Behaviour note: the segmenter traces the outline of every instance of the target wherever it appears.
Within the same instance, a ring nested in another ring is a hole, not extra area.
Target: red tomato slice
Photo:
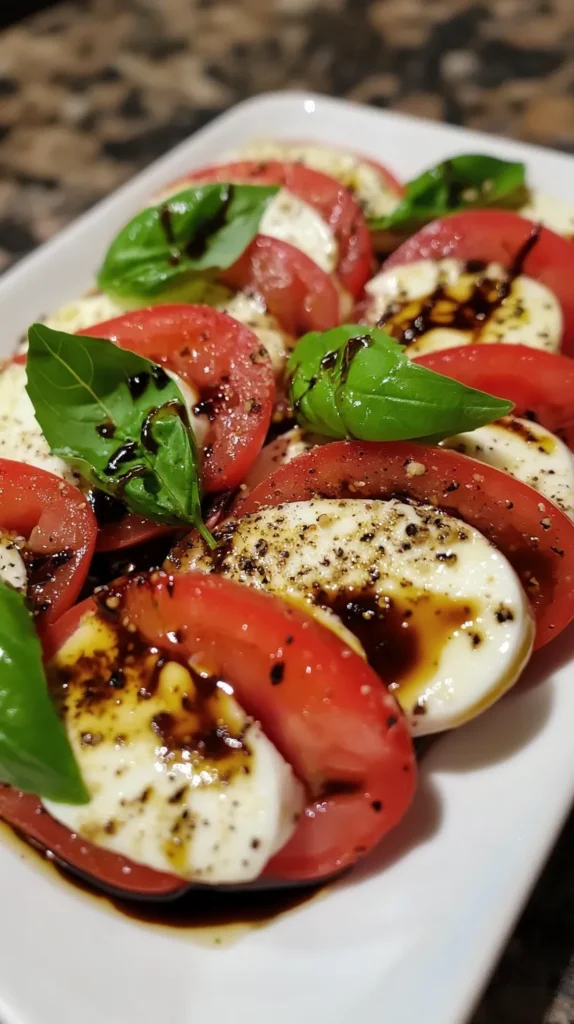
[[[83,494],[74,486],[51,473],[17,462],[0,458],[0,525],[3,530],[12,531],[29,539],[26,548],[29,572],[29,594],[42,623],[51,623],[65,612],[77,599],[87,575],[96,542],[97,524],[94,515]]]
[[[266,733],[308,788],[309,805],[289,843],[271,860],[263,875],[270,880],[299,882],[323,878],[352,864],[402,818],[412,798],[415,782],[414,753],[405,720],[392,697],[369,666],[330,631],[298,609],[274,597],[218,577],[195,573],[175,577],[159,573],[120,583],[113,592],[120,595],[121,608],[146,642],[185,659],[200,651],[221,677],[230,682],[242,707],[261,722]],[[52,852],[66,864],[105,886],[134,895],[172,895],[189,887],[179,878],[150,870],[78,839],[46,814],[38,813],[39,801],[0,786],[0,816]],[[74,608],[53,627],[45,639],[45,658],[50,659],[75,630],[83,615],[97,607],[93,598]],[[281,682],[271,684],[271,670],[282,664]]]
[[[271,505],[308,499],[314,496],[382,498],[406,494],[414,500],[434,505],[461,518],[486,536],[509,560],[522,580],[537,618],[536,646],[540,647],[558,635],[574,617],[574,525],[563,512],[529,486],[494,468],[454,452],[411,442],[369,443],[342,441],[316,448],[280,468],[258,486],[237,506],[236,515],[243,515]]]
[[[537,240],[526,256],[522,265],[522,272],[548,287],[560,302],[564,319],[564,330],[562,346],[565,355],[574,357],[574,247],[571,242],[545,227],[537,227],[514,212],[493,209],[462,212],[431,222],[401,245],[384,263],[384,269],[423,259],[457,258],[463,261],[476,260],[499,263],[509,268],[534,231],[539,231]]]
[[[288,243],[259,235],[251,243],[236,263],[220,274],[220,280],[230,288],[255,293],[261,296],[269,312],[275,316],[285,331],[297,338],[310,331],[322,331],[338,325],[342,319],[341,297],[335,281],[302,252]]]
[[[370,234],[361,209],[348,190],[335,179],[301,164],[275,161],[262,161],[244,160],[220,165],[210,166],[186,175],[181,181],[182,188],[188,182],[224,182],[266,185],[280,185],[312,207],[330,227],[337,241],[339,256],[337,275],[343,287],[355,297],[359,294],[370,275],[373,256]]]
[[[469,345],[439,351],[419,357],[416,361],[439,373],[457,380],[464,384],[515,402],[515,415],[534,419],[551,431],[559,432],[570,446],[574,446],[574,362],[564,356],[521,345]]]
[[[110,340],[172,370],[185,382],[199,391],[200,401],[206,404],[211,422],[203,452],[203,488],[208,493],[234,488],[239,485],[263,445],[271,419],[275,390],[274,377],[270,359],[253,332],[226,314],[205,305],[164,305],[135,311],[85,330],[80,333]]]

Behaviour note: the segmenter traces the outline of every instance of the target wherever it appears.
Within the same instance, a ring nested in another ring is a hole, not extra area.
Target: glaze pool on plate
[[[380,1024],[381,1006],[391,1024],[463,1024],[551,846],[574,794],[574,750],[571,741],[574,702],[573,630],[569,631],[533,662],[527,677],[539,685],[521,686],[481,719],[435,742],[424,758],[420,791],[411,812],[388,841],[361,866],[329,888],[323,898],[312,899],[221,950],[193,945],[182,931],[147,926],[110,911],[103,900],[91,900],[20,859],[11,844],[0,844],[0,1021],[7,1024],[155,1024],[160,1020],[205,1024],[230,1015],[254,1024],[316,1024],[328,1019],[331,1024]],[[5,276],[0,285],[4,354],[33,319],[87,289],[113,233],[163,183],[238,146],[249,137],[312,138],[361,149],[385,162],[403,179],[457,152],[487,151],[507,159],[525,159],[533,186],[574,202],[573,158],[460,130],[312,96],[292,94],[267,96],[240,106],[177,148]]]

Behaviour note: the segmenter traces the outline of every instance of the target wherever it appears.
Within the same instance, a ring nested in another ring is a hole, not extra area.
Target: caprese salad
[[[528,192],[524,166],[481,155],[456,156],[403,185],[380,162],[320,144],[261,140],[160,190],[112,239],[91,292],[29,327],[27,341],[0,369],[0,817],[64,866],[116,894],[167,900],[194,886],[277,886],[329,879],[367,853],[405,816],[416,788],[416,738],[461,726],[503,696],[519,678],[533,650],[553,640],[574,618],[574,212]]]

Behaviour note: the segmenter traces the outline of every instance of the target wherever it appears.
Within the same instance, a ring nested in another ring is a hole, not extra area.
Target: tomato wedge
[[[235,264],[220,274],[220,280],[229,287],[239,291],[251,292],[261,296],[268,311],[275,316],[285,331],[296,337],[315,330],[322,331],[339,324],[343,315],[341,296],[335,281],[302,252],[288,243],[258,234]]]
[[[0,528],[28,538],[25,551],[29,574],[29,594],[40,621],[45,624],[52,622],[64,613],[77,599],[87,575],[96,542],[97,526],[95,517],[83,494],[74,486],[49,472],[15,461],[0,458]]]
[[[415,782],[414,755],[407,725],[396,703],[370,667],[331,632],[298,609],[274,597],[218,577],[195,573],[174,577],[161,572],[118,582],[112,593],[120,596],[122,616],[126,614],[145,642],[186,659],[199,652],[234,689],[239,703],[256,718],[307,788],[309,805],[290,841],[269,863],[263,875],[268,880],[299,882],[323,878],[350,865],[375,844],[405,813],[413,794]],[[64,862],[98,883],[128,895],[171,896],[190,887],[178,877],[156,872],[79,839],[40,810],[39,800],[0,786],[0,816]],[[45,655],[49,660],[76,629],[83,616],[97,607],[94,599],[87,600],[60,619],[45,638]],[[279,661],[283,668],[280,684],[270,684],[270,672]]]
[[[332,177],[297,162],[243,160],[204,168],[185,176],[181,181],[182,187],[191,182],[224,182],[266,185],[279,185],[302,200],[315,210],[332,230],[338,245],[339,261],[336,273],[343,287],[356,297],[370,276],[373,255],[370,234],[361,209],[348,190]]]
[[[546,228],[534,226],[532,222],[512,212],[503,210],[476,210],[451,215],[431,222],[400,246],[384,263],[385,270],[398,265],[424,259],[456,258],[463,261],[476,260],[499,263],[509,268],[531,238],[537,232],[537,239],[523,260],[521,272],[540,282],[553,292],[562,307],[564,322],[562,349],[565,355],[574,357],[574,247],[571,242]]]
[[[574,447],[574,361],[564,356],[521,345],[503,346],[468,345],[431,353],[418,357],[416,361],[437,372],[467,385],[515,402],[515,415],[534,419],[551,431],[558,432],[570,446]]]
[[[490,466],[454,452],[411,442],[365,443],[344,440],[316,448],[280,468],[251,492],[236,508],[236,515],[240,516],[266,506],[308,499],[314,496],[381,498],[404,495],[416,501],[428,503],[460,517],[485,535],[508,559],[519,575],[533,606],[537,621],[536,647],[540,647],[558,635],[574,618],[574,525],[563,512],[529,486]]]
[[[108,339],[170,369],[197,391],[210,419],[210,424],[203,452],[204,461],[202,477],[203,487],[207,493],[230,489],[239,485],[263,445],[271,419],[275,390],[274,377],[270,359],[253,332],[226,314],[207,306],[178,304],[138,310],[87,329],[79,333]]]

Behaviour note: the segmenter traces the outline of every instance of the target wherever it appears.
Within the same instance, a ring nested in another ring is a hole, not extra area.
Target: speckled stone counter
[[[33,248],[149,162],[240,99],[271,89],[305,88],[486,130],[574,152],[574,0],[272,0],[80,0],[62,5],[0,34],[0,269]],[[570,822],[510,942],[472,1024],[569,1024],[574,1021],[574,923],[574,824]]]

